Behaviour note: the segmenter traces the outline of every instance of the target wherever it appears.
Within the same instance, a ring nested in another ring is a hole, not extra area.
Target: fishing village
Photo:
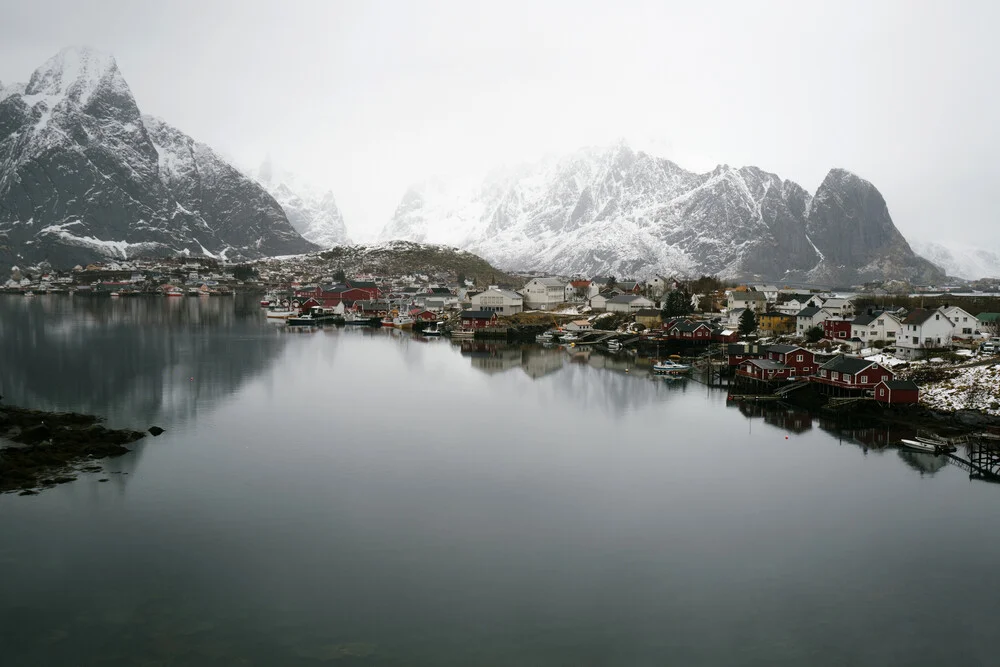
[[[750,416],[771,419],[790,410],[800,420],[804,409],[839,424],[855,422],[888,426],[866,429],[873,447],[893,446],[954,461],[979,479],[1000,480],[1000,314],[1000,297],[965,286],[960,291],[893,294],[878,290],[837,291],[756,284],[727,284],[708,276],[694,281],[660,276],[642,281],[608,277],[503,276],[505,283],[482,284],[483,276],[467,277],[459,272],[358,273],[349,277],[340,269],[312,281],[280,262],[228,267],[199,258],[80,267],[65,273],[13,270],[2,292],[28,299],[50,294],[78,298],[133,298],[232,297],[238,294],[254,299],[261,318],[289,333],[316,333],[330,327],[392,330],[419,340],[449,339],[485,367],[501,368],[508,350],[532,346],[585,363],[593,357],[612,370],[677,385],[690,382],[727,392],[727,402]]]

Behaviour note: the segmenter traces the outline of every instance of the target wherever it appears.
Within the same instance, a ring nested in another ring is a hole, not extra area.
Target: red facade
[[[919,399],[919,390],[914,383],[890,382],[882,381],[874,389],[874,397],[876,401],[889,404],[911,404],[918,403]]]
[[[801,347],[796,347],[791,350],[786,350],[785,348],[769,349],[766,358],[786,366],[791,370],[788,377],[804,377],[812,375],[818,368],[818,364],[816,363],[814,353]]]
[[[815,382],[838,388],[855,390],[874,389],[880,382],[893,380],[894,374],[888,369],[875,362],[871,362],[866,367],[849,372],[827,369],[820,369],[814,378]]]
[[[848,320],[838,319],[827,319],[822,322],[822,326],[825,338],[833,340],[848,340],[851,336],[851,328],[852,322]]]
[[[498,319],[496,312],[492,313],[479,313],[475,315],[467,316],[464,312],[462,316],[462,329],[478,329],[487,327],[496,323]]]
[[[736,373],[739,376],[764,381],[783,381],[795,378],[791,373],[793,368],[762,359],[751,359],[745,361],[738,366]]]

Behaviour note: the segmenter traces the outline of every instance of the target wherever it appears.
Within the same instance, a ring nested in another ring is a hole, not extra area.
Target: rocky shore
[[[101,468],[97,461],[126,454],[131,450],[125,446],[144,437],[145,432],[110,429],[103,425],[100,417],[75,413],[61,413],[32,410],[10,406],[0,406],[0,493],[18,492],[22,495],[33,495],[47,488],[74,480],[79,472],[99,472]]]

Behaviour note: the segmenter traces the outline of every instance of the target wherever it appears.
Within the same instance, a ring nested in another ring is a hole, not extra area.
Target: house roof
[[[680,331],[694,331],[703,326],[711,328],[706,322],[696,322],[688,320],[686,321],[678,322],[672,325],[669,329],[677,329]]]
[[[776,361],[765,359],[749,359],[742,362],[754,365],[765,370],[779,370],[788,368],[787,366]]]
[[[584,326],[590,326],[591,324],[588,320],[582,319],[580,320],[573,320],[571,323],[577,326],[583,327]]]
[[[822,369],[850,374],[855,374],[877,364],[876,362],[854,357],[847,357],[843,355],[839,355],[819,367]]]
[[[856,316],[852,322],[853,325],[858,326],[866,326],[882,316],[882,311],[878,311],[872,314],[866,313]]]
[[[910,380],[884,380],[878,384],[884,384],[891,390],[919,391],[918,385],[914,382]]]
[[[480,296],[489,292],[495,293],[510,299],[516,299],[523,300],[523,296],[517,292],[512,290],[497,288],[491,288],[472,296]]]
[[[794,319],[795,315],[785,313],[775,312],[767,312],[765,313],[761,313],[758,315],[762,318],[769,317],[769,318],[788,319]]]
[[[930,319],[938,311],[918,308],[909,313],[902,321],[903,324],[914,325],[919,325]]]
[[[469,310],[461,312],[461,319],[491,319],[497,314],[490,311],[476,310]]]
[[[984,313],[980,313],[976,316],[979,321],[983,323],[990,323],[1000,321],[1000,313],[982,312]]]
[[[615,303],[630,303],[638,299],[643,298],[639,295],[628,293],[630,294],[621,294],[617,295],[609,300],[610,302]]]
[[[761,292],[752,291],[742,292],[733,291],[732,296],[735,301],[765,301],[766,299],[765,295]]]
[[[591,280],[574,280],[570,281],[570,285],[575,288],[587,287],[591,284]]]
[[[528,284],[532,282],[536,282],[547,287],[564,287],[567,283],[566,281],[555,277],[540,277],[536,278],[533,278]]]
[[[794,351],[804,349],[799,346],[795,345],[781,344],[773,344],[775,345],[770,345],[767,349],[768,352],[772,352],[780,354],[787,354]]]
[[[755,354],[763,354],[766,350],[766,346],[755,344],[741,342],[727,345],[727,354],[732,355]]]
[[[811,318],[822,309],[818,307],[806,307],[799,311],[796,316],[798,318],[804,317]]]
[[[351,288],[376,288],[378,287],[376,283],[372,281],[347,281],[347,286]]]

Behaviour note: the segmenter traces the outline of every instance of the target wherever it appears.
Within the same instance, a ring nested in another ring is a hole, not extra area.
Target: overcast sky
[[[843,166],[870,180],[883,192],[897,226],[909,238],[957,240],[1000,247],[993,193],[1000,181],[997,157],[1000,65],[996,36],[1000,3],[904,0],[863,2],[668,2],[475,2],[278,1],[184,2],[0,0],[0,81],[26,80],[35,67],[66,45],[85,44],[113,53],[143,112],[157,115],[244,164],[257,164],[270,152],[276,165],[333,189],[354,237],[374,236],[390,217],[406,186],[430,175],[477,172],[489,166],[626,139],[692,169],[754,164],[815,190],[830,166]]]

